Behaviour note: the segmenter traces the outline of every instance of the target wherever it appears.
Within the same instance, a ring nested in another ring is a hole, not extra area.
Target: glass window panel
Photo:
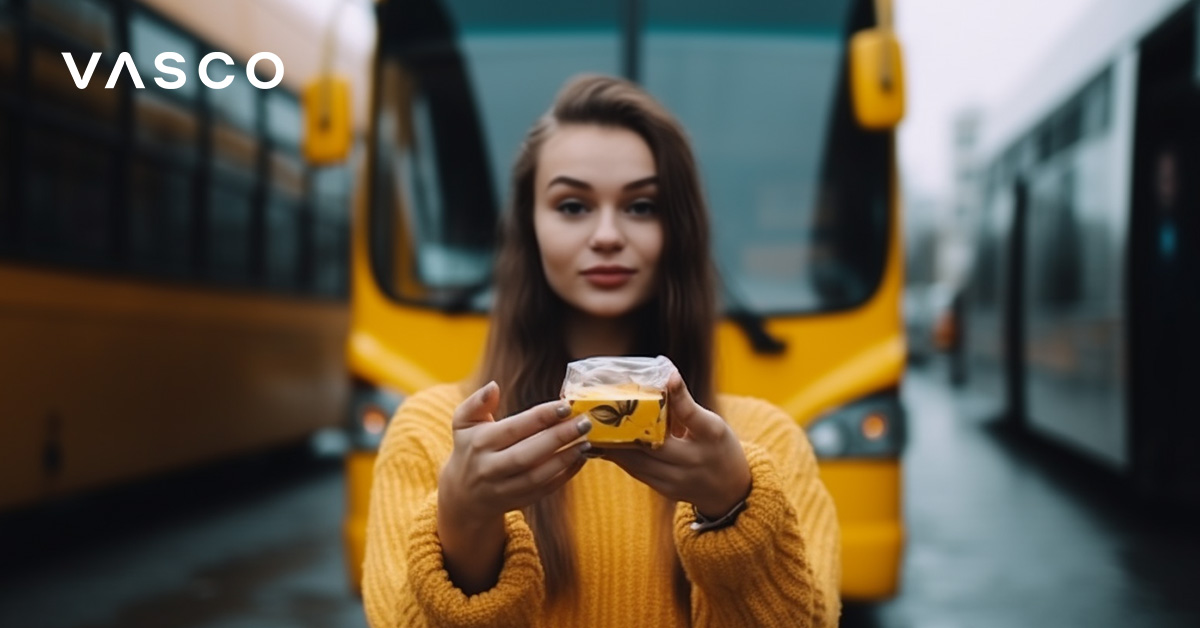
[[[270,196],[266,209],[266,273],[268,286],[289,290],[296,287],[299,278],[301,226],[301,201],[303,197],[303,186],[301,166],[297,159],[277,153],[272,157],[271,188]]]
[[[255,178],[255,157],[258,145],[255,139],[229,127],[219,124],[214,130],[213,139],[214,158],[208,212],[207,236],[209,276],[219,282],[240,285],[249,283],[250,227]]]
[[[371,253],[379,275],[393,294],[409,300],[440,300],[490,276],[495,218],[506,197],[511,161],[526,131],[545,110],[566,79],[581,72],[620,73],[622,4],[612,1],[584,3],[531,2],[503,6],[483,0],[452,0],[425,5],[417,12],[412,3],[393,3],[380,9],[383,48],[378,80],[380,101],[377,123],[373,228],[377,233]],[[404,251],[393,247],[400,241],[413,244]]]
[[[351,181],[348,167],[343,166],[315,170],[312,175],[314,204],[320,214],[331,217],[349,214],[350,188]]]
[[[344,295],[347,282],[349,248],[347,223],[349,215],[350,183],[349,169],[343,166],[315,171],[313,177],[313,205],[315,209],[313,221],[314,226],[313,239],[314,288],[318,294],[329,296]]]
[[[169,91],[179,98],[194,99],[203,86],[198,79],[199,56],[197,47],[193,40],[174,28],[153,17],[140,12],[135,12],[130,21],[131,54],[138,68],[148,92],[159,91]],[[186,80],[181,87],[170,90],[159,88],[155,78],[160,78],[174,85],[177,79],[176,75],[159,72],[155,64],[157,56],[164,52],[177,52],[184,58],[183,62],[168,60],[164,61],[168,66],[181,70],[185,73]],[[210,70],[214,67],[210,63]]]
[[[0,93],[13,90],[16,78],[16,42],[17,32],[15,24],[5,15],[0,11]]]
[[[29,0],[28,11],[31,18],[36,22],[68,37],[83,47],[92,50],[103,52],[109,63],[115,62],[116,56],[120,51],[116,49],[115,18],[110,4],[101,0]],[[86,66],[87,59],[83,59],[80,69]]]
[[[749,33],[754,32],[776,32],[803,33],[828,37],[840,37],[844,31],[851,0],[836,0],[817,2],[796,2],[792,0],[762,0],[747,2],[731,3],[726,0],[646,0],[645,4],[646,18],[651,31],[662,29],[677,29],[685,32],[708,31]]]
[[[14,151],[11,134],[11,118],[8,111],[0,105],[0,252],[4,251],[15,245],[15,237],[10,226],[15,219],[14,214],[17,210],[18,205],[12,180],[14,164],[12,157]]]
[[[115,126],[118,107],[118,89],[104,89],[112,68],[103,58],[98,62],[90,81],[85,89],[78,88],[65,65],[61,52],[52,46],[36,45],[32,50],[31,67],[32,98],[36,112],[67,117],[74,121],[92,126]],[[76,58],[81,74],[85,71],[88,60],[76,54]]]
[[[867,298],[881,272],[887,233],[886,144],[868,138],[846,114],[842,72],[853,3],[847,0],[816,3],[782,2],[729,3],[712,1],[652,0],[648,2],[641,68],[645,86],[679,118],[693,142],[711,210],[715,251],[729,305],[764,312],[815,311],[848,307]],[[862,169],[879,170],[878,176],[863,177]]]
[[[267,285],[274,288],[289,290],[296,286],[298,277],[300,246],[300,204],[298,198],[282,194],[271,197],[266,208],[267,237],[265,258]]]
[[[208,75],[214,82],[220,82],[228,76],[233,77],[233,81],[226,87],[221,89],[206,89],[214,109],[220,118],[246,131],[255,132],[258,119],[256,97],[260,91],[252,86],[246,78],[243,66],[235,59],[234,65],[227,66],[216,59],[208,65]]]
[[[266,94],[267,124],[269,136],[276,144],[293,149],[298,149],[300,145],[303,123],[300,104],[294,96],[282,90],[271,90]]]
[[[33,258],[85,265],[94,265],[108,262],[111,251],[110,196],[112,173],[110,153],[106,146],[69,132],[58,131],[39,125],[29,129],[27,196],[25,205],[26,245]]]
[[[136,157],[131,164],[128,213],[129,225],[129,256],[133,268],[139,273],[166,276],[181,276],[188,272],[191,252],[191,228],[192,200],[195,195],[191,168],[164,163],[153,155],[142,154]]]
[[[199,124],[195,115],[192,111],[164,99],[161,94],[148,93],[140,95],[135,102],[135,122],[134,133],[138,144],[175,159],[188,160],[194,159],[197,149]]]
[[[208,258],[209,276],[223,283],[244,284],[249,282],[250,232],[249,227],[252,205],[251,201],[253,178],[243,170],[218,160],[213,167],[213,186],[211,191],[208,219]]]

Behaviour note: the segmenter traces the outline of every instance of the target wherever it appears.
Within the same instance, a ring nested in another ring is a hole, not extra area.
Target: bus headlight
[[[898,391],[892,390],[860,399],[831,411],[812,422],[807,429],[809,439],[818,458],[846,458],[897,457],[902,453],[907,433],[906,414],[898,396]]]
[[[351,447],[362,450],[377,450],[380,444],[388,422],[404,399],[404,395],[383,387],[377,386],[355,378],[352,387],[348,433]]]

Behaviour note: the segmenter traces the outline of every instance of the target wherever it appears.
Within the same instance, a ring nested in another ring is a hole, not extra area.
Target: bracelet
[[[695,505],[692,506],[695,521],[690,524],[691,531],[702,532],[726,527],[734,523],[739,514],[746,508],[746,500],[743,500],[734,505],[732,509],[720,518],[714,520],[710,520],[699,512]]]

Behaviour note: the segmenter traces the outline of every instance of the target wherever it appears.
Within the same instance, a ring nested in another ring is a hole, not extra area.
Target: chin
[[[598,318],[620,318],[630,314],[639,306],[633,299],[614,299],[606,298],[604,299],[585,299],[575,304],[576,309],[587,315]]]

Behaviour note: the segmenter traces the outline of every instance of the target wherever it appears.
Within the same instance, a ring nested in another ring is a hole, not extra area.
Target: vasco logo
[[[271,89],[280,83],[284,75],[284,67],[281,59],[275,54],[268,52],[259,52],[251,57],[247,63],[245,71],[247,78],[252,85],[259,89]],[[174,52],[164,52],[155,57],[155,66],[161,74],[174,76],[174,80],[167,80],[161,77],[155,77],[156,84],[163,89],[177,89],[186,85],[187,77],[182,68],[166,64],[168,60],[182,64],[185,60],[181,54]],[[224,89],[234,80],[233,76],[227,76],[220,81],[214,81],[208,75],[208,66],[214,60],[219,60],[230,67],[234,64],[233,59],[225,52],[211,52],[202,58],[199,65],[199,76],[202,83],[212,89]],[[144,89],[144,84],[129,52],[121,52],[106,84],[105,89],[113,89],[123,68],[127,69],[137,89]],[[78,89],[86,89],[102,54],[98,52],[93,53],[82,77],[71,52],[62,52],[63,57]],[[264,59],[270,60],[275,66],[275,76],[269,81],[261,81],[255,76],[254,69],[257,63]]]

